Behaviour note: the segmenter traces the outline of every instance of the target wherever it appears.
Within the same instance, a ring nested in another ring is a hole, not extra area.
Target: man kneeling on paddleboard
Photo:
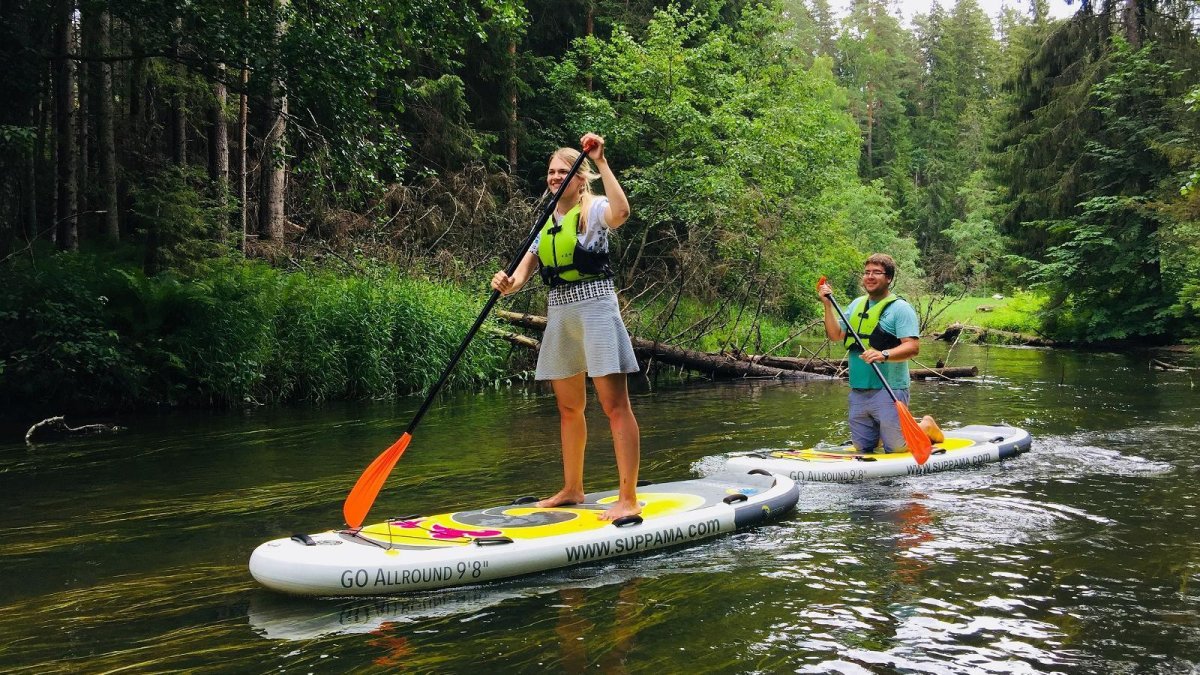
[[[835,310],[831,286],[822,280],[818,287],[818,293],[824,305],[824,325],[828,339],[845,343],[848,351],[850,393],[849,400],[849,423],[853,445],[861,452],[872,452],[881,444],[886,452],[901,451],[907,447],[898,410],[906,408],[909,398],[909,367],[907,361],[919,353],[919,322],[915,311],[910,304],[889,290],[895,275],[895,261],[888,254],[874,253],[866,261],[861,283],[866,293],[850,303],[845,317]],[[932,442],[941,442],[945,437],[931,416],[924,416],[919,425]],[[860,341],[847,329],[847,320]],[[890,391],[879,378],[886,378]]]

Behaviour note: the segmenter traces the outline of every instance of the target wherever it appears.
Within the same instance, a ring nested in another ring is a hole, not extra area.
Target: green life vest
[[[609,257],[607,252],[596,253],[588,251],[579,245],[577,236],[581,207],[577,204],[563,216],[559,223],[555,224],[552,216],[544,223],[540,235],[537,252],[541,265],[539,272],[544,281],[552,287],[568,284],[608,278],[614,276],[609,267]]]
[[[900,297],[894,294],[889,295],[864,311],[860,311],[856,308],[867,306],[868,296],[861,296],[851,303],[849,316],[845,318],[848,324],[853,327],[868,349],[880,350],[893,348],[901,344],[899,338],[883,330],[879,324],[884,312]],[[844,345],[848,350],[860,351],[852,334],[847,330]]]

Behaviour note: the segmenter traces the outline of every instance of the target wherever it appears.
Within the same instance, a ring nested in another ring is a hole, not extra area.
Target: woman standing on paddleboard
[[[547,325],[540,350],[535,378],[551,381],[559,411],[565,486],[555,495],[537,503],[540,508],[580,503],[584,500],[583,471],[587,432],[584,412],[586,401],[586,378],[590,376],[603,409],[609,420],[620,479],[618,499],[600,518],[610,520],[641,512],[635,493],[640,455],[640,432],[631,407],[626,375],[639,369],[627,331],[621,317],[608,260],[608,231],[624,225],[630,214],[630,205],[604,154],[604,139],[591,132],[579,139],[595,169],[586,161],[564,190],[554,212],[511,277],[501,270],[493,277],[492,287],[506,296],[519,290],[537,269],[550,287]],[[556,192],[580,153],[573,148],[559,148],[550,157],[546,182],[551,192]],[[600,177],[605,195],[592,195],[589,184]]]

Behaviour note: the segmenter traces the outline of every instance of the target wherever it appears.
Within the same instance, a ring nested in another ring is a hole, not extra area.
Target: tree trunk
[[[870,176],[874,176],[873,151],[874,110],[873,87],[869,82],[866,88],[867,97],[866,102],[866,134],[865,145],[867,166]]]
[[[224,81],[227,66],[218,63],[218,79],[213,88],[214,102],[210,109],[210,121],[208,163],[209,176],[216,190],[218,202],[223,209],[228,205],[229,189],[229,138],[226,112],[227,90]],[[227,238],[228,221],[224,221],[218,233],[218,240],[224,242]]]
[[[188,71],[185,65],[178,63],[175,68],[179,81],[172,96],[171,111],[171,153],[172,161],[178,166],[187,166],[187,116],[185,90],[183,83],[187,77]],[[182,35],[182,19],[175,19],[174,24],[177,37]],[[177,38],[172,50],[177,59],[180,51],[180,38]]]
[[[588,0],[587,5],[585,28],[585,36],[589,37],[593,35],[594,31],[594,24],[595,4],[594,0]],[[586,89],[590,94],[593,90],[593,80],[590,59],[584,63],[587,72],[586,79]]]
[[[118,242],[120,237],[118,192],[113,89],[113,65],[107,62],[99,62],[94,67],[93,74],[95,94],[97,149],[99,163],[100,207],[103,211],[102,230],[104,238],[113,243]],[[100,56],[107,56],[110,48],[111,16],[106,10],[98,15],[95,49]]]
[[[145,107],[144,88],[146,76],[146,62],[144,58],[135,58],[132,62],[129,75],[128,111],[129,119],[129,137],[125,145],[126,151],[131,155],[140,155],[145,141]],[[132,50],[137,54],[141,49],[141,45],[135,41],[131,46]]]
[[[56,220],[58,246],[61,250],[74,251],[78,249],[78,183],[77,179],[78,159],[76,151],[76,128],[74,92],[75,86],[75,63],[69,58],[74,39],[74,0],[58,0],[56,8],[56,28],[55,95],[57,179]]]
[[[24,212],[23,225],[24,229],[23,236],[24,241],[30,241],[37,236],[38,228],[38,193],[37,189],[38,181],[37,176],[39,163],[42,159],[42,154],[44,146],[44,132],[41,124],[40,105],[42,98],[40,93],[35,97],[35,101],[29,112],[30,125],[36,129],[34,142],[28,152],[28,159],[26,167],[25,188],[23,195]]]
[[[517,170],[518,148],[517,134],[518,130],[518,120],[517,55],[515,39],[510,39],[508,47],[510,74],[510,87],[509,102],[510,106],[509,117],[508,148],[508,169],[510,175],[515,175]]]
[[[239,96],[239,109],[237,127],[238,144],[237,161],[237,179],[236,194],[238,201],[238,221],[240,229],[240,249],[245,252],[248,223],[247,180],[247,157],[248,97],[247,90],[249,78],[249,70],[243,66],[241,73],[241,92]]]
[[[78,210],[77,227],[87,233],[90,223],[89,210],[89,173],[91,169],[89,141],[89,106],[90,102],[89,89],[91,81],[89,69],[78,63],[76,67],[76,90],[75,94],[77,102],[76,123],[78,137],[77,154],[78,158],[77,177],[78,182],[77,191]],[[94,26],[88,26],[92,22],[91,13],[82,14],[72,52],[78,54],[89,55],[94,37]]]
[[[1141,32],[1142,8],[1139,0],[1125,0],[1122,9],[1122,21],[1126,39],[1132,48],[1136,50],[1141,47]]]
[[[833,360],[817,358],[805,358],[747,354],[743,357],[750,361],[775,368],[832,374],[832,372],[844,369],[846,364],[844,359]]]
[[[261,238],[282,242],[285,223],[284,205],[286,173],[285,142],[286,120],[288,102],[278,64],[275,64],[267,105],[268,115],[261,159],[259,214],[259,233]],[[276,40],[281,39],[287,26],[276,14]],[[273,0],[277,11],[286,8],[287,0]]]
[[[55,132],[57,120],[54,113],[54,99],[56,94],[53,83],[54,77],[53,72],[47,72],[43,77],[39,100],[37,127],[37,137],[35,141],[38,184],[44,186],[38,193],[39,197],[36,207],[38,226],[31,235],[35,238],[45,236],[51,241],[56,241],[57,205],[57,170]]]
[[[828,379],[823,375],[807,372],[769,367],[734,358],[728,355],[695,351],[631,336],[635,352],[641,357],[654,359],[660,362],[720,377],[791,379]]]

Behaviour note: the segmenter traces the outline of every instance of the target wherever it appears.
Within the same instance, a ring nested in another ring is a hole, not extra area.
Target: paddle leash
[[[348,526],[353,529],[361,526],[393,467],[411,441],[412,434],[423,417],[497,301],[501,296],[500,292],[493,289],[489,299],[436,382],[429,391],[420,407],[401,437],[373,461],[364,471],[351,490],[343,505],[343,515]],[[585,147],[550,200],[539,213],[526,240],[517,250],[505,273],[510,276],[515,272],[542,226],[554,210],[564,190],[576,174],[587,156],[588,147]]]
[[[884,377],[877,364],[872,362],[870,365],[895,404],[902,433],[909,450],[914,457],[918,465],[923,465],[928,459],[932,450],[932,445],[928,436],[916,421],[906,405],[901,402]],[[857,332],[853,328],[850,320],[843,312],[831,292],[827,296],[844,322],[849,333],[854,339],[857,346],[865,352],[866,348]],[[818,282],[818,287],[825,284],[826,279],[823,275]]]

